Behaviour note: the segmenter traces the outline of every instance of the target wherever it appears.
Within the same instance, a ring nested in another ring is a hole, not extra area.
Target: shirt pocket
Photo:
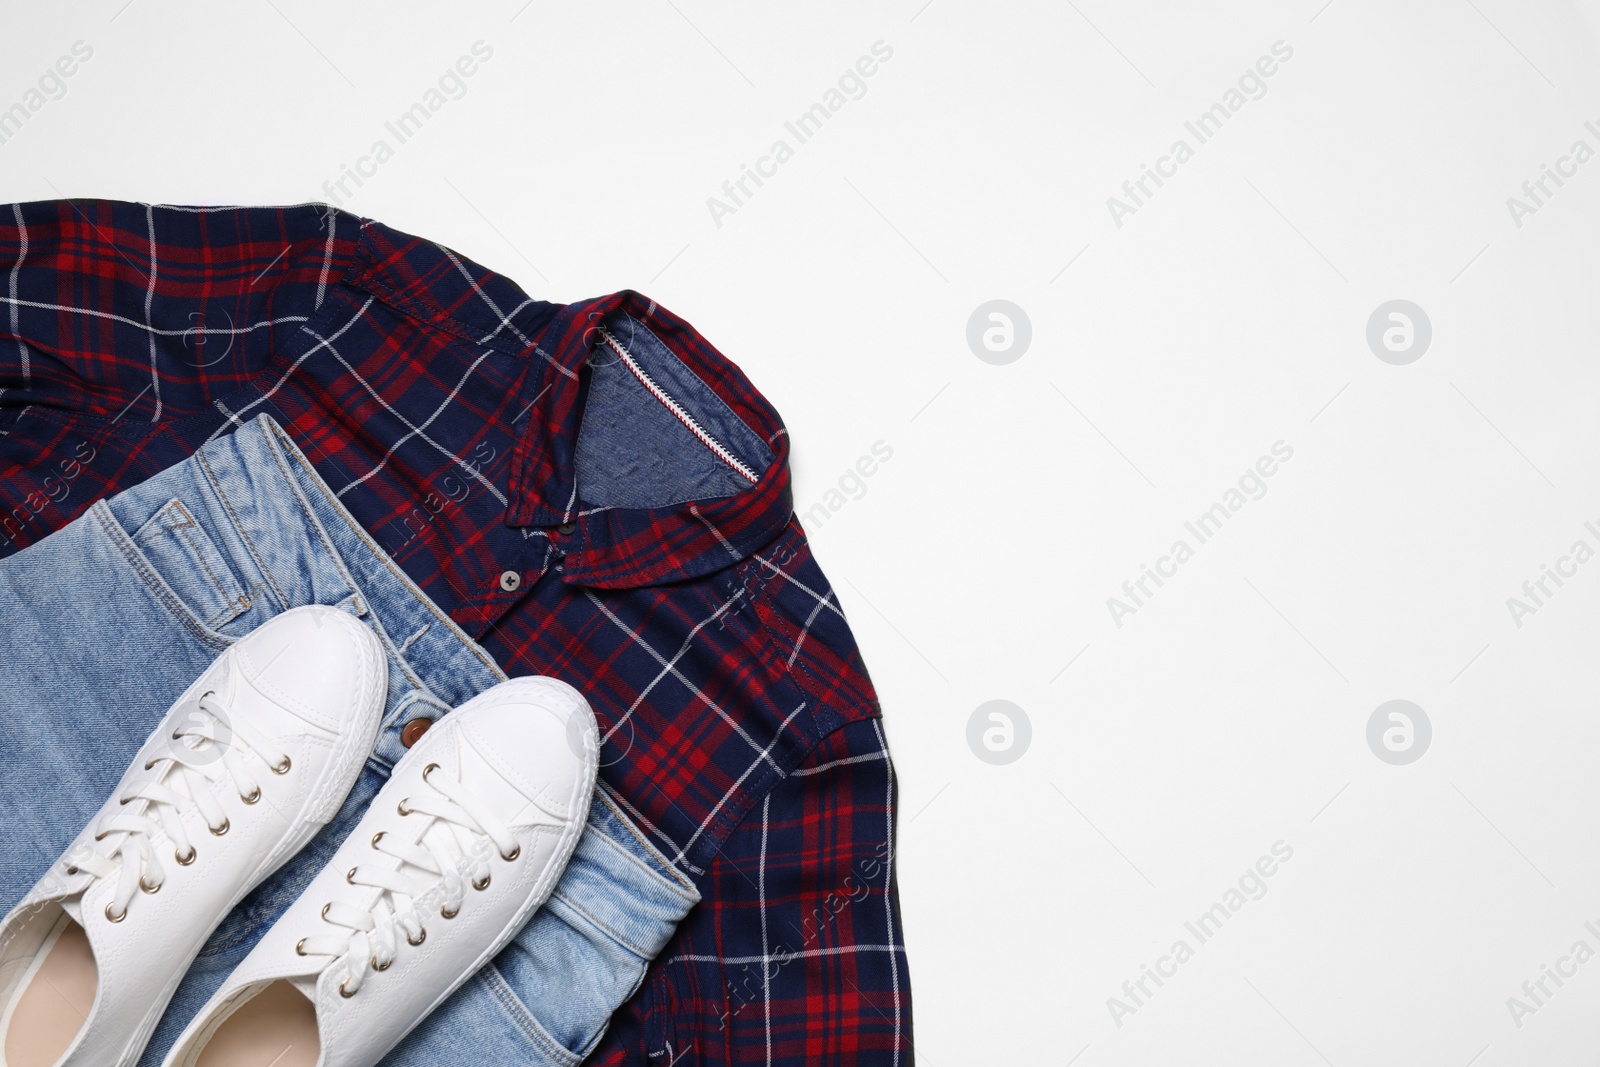
[[[247,611],[253,599],[206,530],[180,499],[171,499],[132,534],[132,540],[149,563],[206,627],[218,629]]]

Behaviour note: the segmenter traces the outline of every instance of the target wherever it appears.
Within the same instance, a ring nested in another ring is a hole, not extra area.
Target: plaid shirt
[[[0,206],[0,556],[21,549],[77,517],[95,500],[144,480],[257,414],[271,413],[292,435],[339,498],[427,593],[512,674],[551,674],[574,682],[588,695],[603,729],[602,784],[704,894],[588,1062],[599,1064],[899,1064],[910,1060],[909,982],[893,878],[895,785],[874,692],[845,619],[792,511],[786,434],[777,413],[738,369],[681,319],[632,291],[565,306],[530,299],[512,282],[437,245],[326,207],[187,208],[76,200]],[[771,449],[772,462],[733,495],[657,507],[591,507],[581,503],[574,466],[591,356],[623,314],[644,325]]]

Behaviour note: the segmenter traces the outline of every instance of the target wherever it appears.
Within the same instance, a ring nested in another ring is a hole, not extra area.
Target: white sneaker
[[[521,678],[494,687],[440,720],[405,756],[340,850],[196,1016],[164,1061],[170,1067],[371,1067],[519,932],[550,894],[585,827],[597,770],[597,737],[593,713],[579,692],[554,678]]]
[[[169,711],[96,816],[42,881],[0,923],[0,1063],[7,1067],[128,1067],[136,1062],[173,993],[204,941],[240,899],[304,846],[337,812],[371,752],[385,701],[388,675],[378,639],[345,611],[307,606],[277,616],[226,650]]]

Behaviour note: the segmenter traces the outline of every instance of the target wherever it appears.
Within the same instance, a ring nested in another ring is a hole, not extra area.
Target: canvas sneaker
[[[596,776],[598,744],[593,713],[580,693],[554,678],[532,677],[497,685],[443,718],[397,763],[392,776],[334,858],[259,942],[186,1029],[164,1062],[170,1067],[371,1067],[461,984],[485,965],[520,931],[553,890],[585,826]]]
[[[388,674],[378,638],[346,611],[314,606],[284,612],[229,647],[172,706],[99,811],[46,876],[0,923],[0,1063],[5,1067],[130,1067],[137,1062],[168,1001],[203,943],[240,899],[303,847],[337,813],[372,749],[385,701]]]

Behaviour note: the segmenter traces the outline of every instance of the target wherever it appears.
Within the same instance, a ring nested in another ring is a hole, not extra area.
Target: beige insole
[[[276,981],[265,988],[227,1019],[209,1040],[194,1067],[315,1067],[320,1055],[320,1043],[314,1006],[298,989],[284,981]]]
[[[41,949],[46,954],[17,1001],[5,1039],[4,1051],[6,1067],[52,1067],[77,1037],[93,1005],[98,986],[97,967],[83,928],[64,915],[61,921]]]

